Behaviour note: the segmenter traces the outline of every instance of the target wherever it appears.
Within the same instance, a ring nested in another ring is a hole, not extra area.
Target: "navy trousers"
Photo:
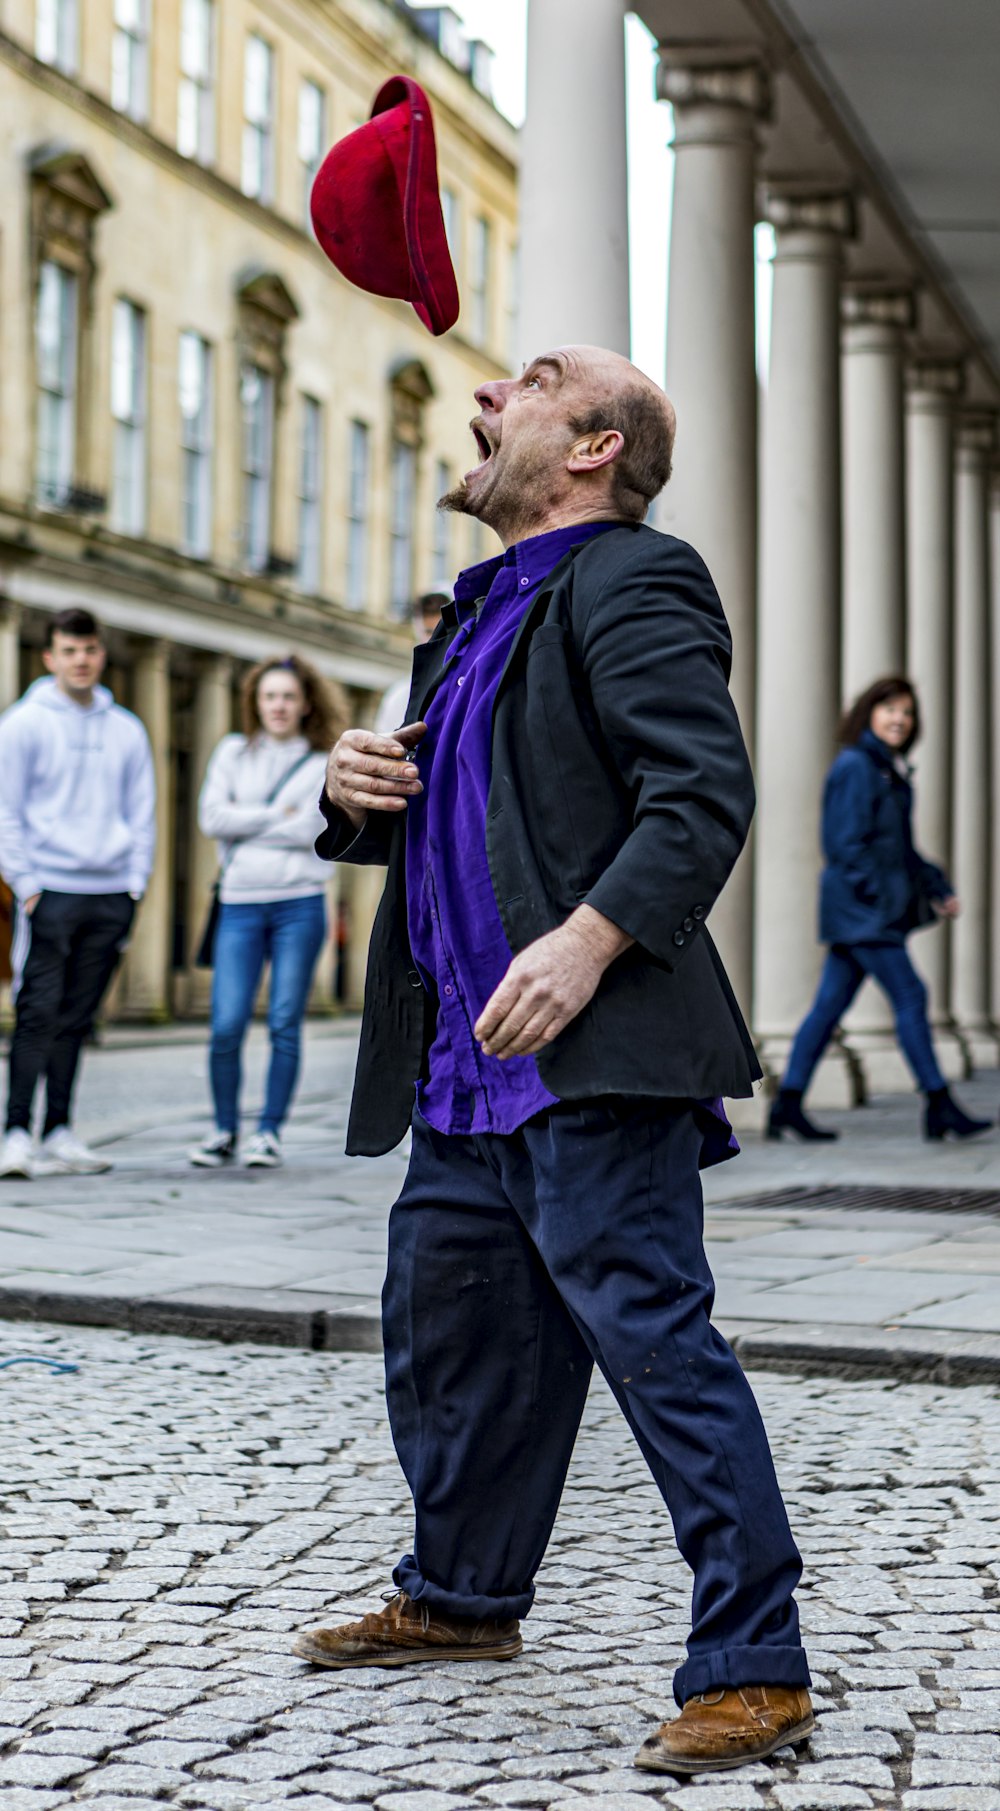
[[[415,1502],[415,1549],[400,1560],[393,1579],[413,1600],[463,1616],[524,1617],[532,1604],[535,1576],[549,1540],[595,1361],[609,1383],[670,1512],[678,1547],[694,1573],[692,1633],[673,1687],[678,1704],[700,1691],[751,1684],[806,1686],[810,1680],[792,1594],[801,1572],[759,1411],[736,1358],[709,1321],[715,1290],[703,1248],[699,1129],[687,1103],[607,1099],[542,1113],[513,1135],[443,1136],[416,1115],[409,1175],[392,1213],[383,1311],[388,1407],[396,1449]]]

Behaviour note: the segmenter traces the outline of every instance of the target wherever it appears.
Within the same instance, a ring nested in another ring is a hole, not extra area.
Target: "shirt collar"
[[[464,570],[459,575],[454,588],[454,598],[460,614],[462,605],[487,594],[504,567],[513,568],[516,572],[519,590],[527,592],[535,588],[553,569],[572,547],[622,524],[616,520],[573,525],[530,537],[511,546],[505,552]]]

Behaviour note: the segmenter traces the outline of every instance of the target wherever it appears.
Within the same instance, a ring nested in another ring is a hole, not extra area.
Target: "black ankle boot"
[[[771,1105],[766,1137],[778,1141],[785,1131],[792,1132],[805,1142],[826,1142],[835,1140],[840,1136],[837,1131],[821,1129],[808,1119],[802,1109],[802,1091],[782,1088]]]
[[[966,1114],[952,1097],[947,1087],[927,1092],[924,1120],[924,1137],[929,1140],[940,1141],[949,1135],[959,1138],[966,1138],[990,1129],[992,1122],[984,1119],[975,1119]]]

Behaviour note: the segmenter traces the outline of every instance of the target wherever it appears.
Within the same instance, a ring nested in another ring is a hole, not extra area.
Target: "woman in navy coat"
[[[918,700],[911,684],[901,677],[888,677],[875,682],[847,711],[841,726],[842,749],[826,777],[822,815],[822,840],[825,862],[820,891],[820,939],[829,949],[815,1001],[797,1034],[782,1084],[771,1110],[767,1135],[778,1139],[787,1130],[809,1140],[835,1139],[836,1133],[819,1129],[803,1112],[802,1099],[817,1064],[866,977],[872,977],[886,992],[894,1009],[898,1041],[926,1099],[925,1136],[937,1140],[949,1133],[962,1137],[987,1129],[991,1122],[971,1119],[951,1097],[935,1056],[927,1016],[927,990],[909,958],[905,939],[914,929],[957,914],[960,908],[946,873],[916,852],[911,835],[912,785],[906,757],[920,733]]]

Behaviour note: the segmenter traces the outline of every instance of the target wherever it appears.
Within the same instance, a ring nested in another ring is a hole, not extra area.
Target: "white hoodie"
[[[313,845],[325,826],[318,804],[325,776],[326,754],[310,750],[304,736],[280,740],[259,732],[251,740],[240,734],[226,735],[213,752],[199,799],[199,824],[203,834],[219,838],[219,854],[223,869],[220,896],[223,903],[270,903],[324,893],[330,869],[315,853]],[[270,805],[264,802],[294,765],[295,771]]]
[[[82,707],[60,691],[53,677],[42,677],[0,717],[0,869],[17,898],[23,901],[46,889],[76,894],[145,893],[152,865],[156,838],[154,769],[148,738],[139,718],[116,704],[108,688],[96,686],[91,706]]]

